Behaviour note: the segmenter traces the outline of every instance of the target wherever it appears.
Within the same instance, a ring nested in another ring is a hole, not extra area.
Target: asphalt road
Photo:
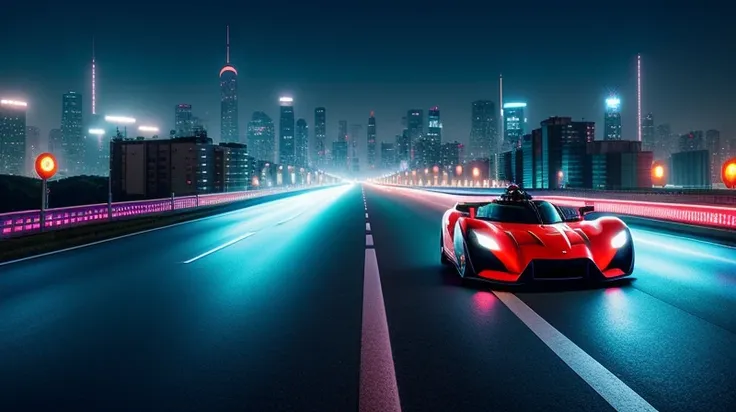
[[[439,217],[459,197],[393,188],[353,185],[322,190],[247,208],[236,212],[27,261],[0,266],[0,410],[271,411],[479,411],[498,410],[551,411],[596,410],[729,411],[736,405],[736,249],[632,227],[638,263],[632,280],[595,289],[563,284],[551,290],[527,289],[490,290],[486,285],[462,286],[454,273],[439,266]]]

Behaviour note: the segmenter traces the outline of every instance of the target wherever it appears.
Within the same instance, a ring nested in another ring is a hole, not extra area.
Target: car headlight
[[[619,249],[627,244],[628,240],[628,234],[626,230],[624,230],[615,235],[611,240],[611,247],[615,249]]]
[[[494,251],[499,251],[500,247],[496,241],[492,238],[486,235],[475,232],[474,233],[478,245],[484,248]]]

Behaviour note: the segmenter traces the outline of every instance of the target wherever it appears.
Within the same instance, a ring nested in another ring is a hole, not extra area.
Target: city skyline
[[[295,117],[312,121],[315,107],[326,107],[330,113],[327,125],[326,142],[334,141],[337,136],[337,119],[365,125],[368,112],[374,111],[380,123],[376,142],[391,142],[395,134],[400,133],[403,114],[411,107],[427,109],[436,105],[442,110],[443,140],[469,143],[471,101],[487,98],[499,106],[497,76],[502,72],[505,78],[504,101],[527,101],[529,126],[533,128],[548,116],[559,115],[603,123],[605,99],[613,89],[621,98],[624,139],[636,139],[636,55],[641,52],[643,60],[643,113],[653,112],[656,124],[670,123],[673,130],[682,131],[714,128],[729,133],[733,128],[733,122],[717,104],[717,95],[706,104],[701,103],[708,89],[696,71],[688,72],[691,81],[677,88],[698,87],[699,93],[682,93],[693,97],[685,102],[672,100],[666,91],[673,84],[671,62],[677,55],[665,47],[655,48],[653,44],[632,45],[633,41],[625,36],[604,61],[596,52],[581,52],[581,57],[594,57],[599,67],[593,72],[593,63],[585,64],[593,75],[580,76],[581,69],[551,70],[535,64],[531,55],[526,64],[520,66],[500,58],[488,66],[485,61],[470,62],[446,74],[442,70],[418,71],[411,66],[378,72],[330,70],[331,82],[314,73],[315,66],[325,69],[316,58],[304,61],[301,72],[283,69],[280,64],[288,52],[265,55],[257,51],[279,40],[264,39],[262,45],[254,45],[253,28],[230,21],[233,32],[232,60],[239,72],[239,99],[238,124],[245,125],[254,111],[263,111],[274,119],[278,118],[278,97],[287,94],[295,98]],[[146,40],[133,37],[123,46],[108,34],[87,33],[95,38],[97,112],[129,114],[159,127],[163,131],[173,128],[170,108],[177,104],[191,104],[195,113],[206,121],[210,135],[219,140],[220,132],[216,85],[213,79],[223,60],[222,48],[224,23],[205,18],[202,31],[191,38],[204,56],[191,64],[195,69],[171,74],[169,80],[162,83],[156,62],[172,53],[164,48],[152,55],[146,54],[150,47]],[[91,54],[80,41],[77,46],[63,48],[71,56],[63,75],[48,76],[29,86],[20,73],[30,76],[42,69],[27,67],[32,63],[10,62],[8,71],[0,79],[0,95],[29,101],[28,124],[39,127],[44,139],[50,129],[58,127],[62,92],[78,91],[90,102]],[[152,96],[143,91],[144,85],[177,90]],[[130,61],[151,61],[145,71],[131,69]],[[120,55],[126,47],[136,49],[120,66]],[[385,62],[372,65],[382,67],[392,62],[390,50],[383,50]],[[14,47],[2,46],[6,53],[29,41],[20,37]],[[150,34],[162,34],[161,44],[173,39],[153,27]],[[245,142],[245,128],[240,126],[238,138]],[[400,84],[396,79],[411,71]],[[347,82],[346,74],[351,74],[355,80]],[[602,60],[609,64],[600,68]]]

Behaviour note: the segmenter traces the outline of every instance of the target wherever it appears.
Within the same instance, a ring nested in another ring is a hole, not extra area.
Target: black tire
[[[473,268],[472,263],[469,257],[467,244],[463,238],[463,253],[457,257],[458,262],[457,269],[459,274],[464,280],[475,276],[475,273]]]
[[[440,260],[441,264],[447,266],[452,265],[452,263],[447,256],[445,252],[443,238],[443,234],[441,230],[440,237]]]

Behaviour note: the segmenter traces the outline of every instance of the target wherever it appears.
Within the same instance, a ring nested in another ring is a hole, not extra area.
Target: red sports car
[[[582,216],[593,211],[593,206],[580,207],[573,216],[566,217],[565,210],[547,201],[533,199],[516,186],[511,186],[499,199],[487,202],[471,203],[459,203],[444,214],[440,238],[441,260],[443,264],[455,266],[461,277],[508,284],[527,283],[532,281],[586,279],[611,280],[627,276],[633,272],[635,256],[630,230],[624,222],[615,217],[606,216],[587,221]]]

